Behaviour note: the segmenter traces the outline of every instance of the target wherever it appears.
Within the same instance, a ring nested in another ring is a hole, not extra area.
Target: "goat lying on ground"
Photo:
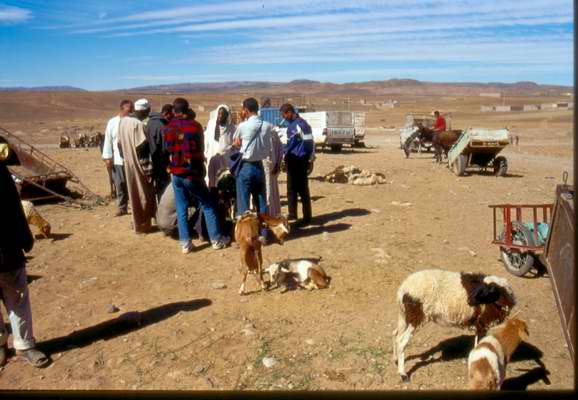
[[[512,318],[501,325],[493,329],[490,334],[482,339],[470,353],[468,359],[468,372],[469,388],[475,390],[496,390],[500,388],[504,380],[506,371],[506,365],[509,361],[513,353],[521,342],[528,340],[529,334],[527,324],[523,321],[516,318]]]
[[[325,272],[322,267],[318,264],[320,260],[316,262],[305,259],[299,260],[285,260],[279,263],[275,263],[269,266],[266,270],[270,276],[271,282],[275,283],[277,287],[282,287],[282,293],[293,288],[298,287],[310,290],[317,289],[323,289],[329,287],[331,279]]]
[[[262,243],[259,238],[261,228],[266,227],[270,229],[281,245],[289,232],[289,226],[287,220],[283,217],[278,217],[274,218],[264,214],[258,214],[250,212],[246,212],[240,217],[235,226],[235,239],[239,246],[241,259],[240,271],[243,276],[242,283],[239,292],[242,296],[245,292],[245,285],[248,272],[256,273],[256,279],[261,289],[264,289],[264,284],[262,276]]]
[[[479,337],[484,336],[489,328],[504,321],[516,303],[515,297],[511,288],[506,279],[480,274],[454,272],[437,269],[430,269],[416,272],[408,276],[400,286],[397,292],[397,301],[399,308],[399,312],[397,328],[393,332],[393,356],[398,365],[398,371],[403,381],[409,381],[404,365],[404,351],[413,333],[421,326],[427,322],[432,321],[439,324],[459,327],[476,330],[476,344]]]
[[[34,225],[38,227],[42,235],[47,239],[50,235],[51,231],[51,227],[49,223],[43,218],[30,201],[22,200],[21,202],[24,212],[27,221],[29,225]]]

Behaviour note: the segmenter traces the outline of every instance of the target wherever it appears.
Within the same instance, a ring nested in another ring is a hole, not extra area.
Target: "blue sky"
[[[511,82],[529,80],[541,83],[573,85],[573,5],[571,0],[308,0],[163,1],[143,0],[22,1],[0,0],[0,86],[71,85],[93,90],[105,90],[157,84],[251,80],[288,81],[295,79],[347,82],[401,78],[449,82]]]

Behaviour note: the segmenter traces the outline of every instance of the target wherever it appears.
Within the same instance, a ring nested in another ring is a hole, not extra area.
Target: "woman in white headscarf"
[[[232,122],[232,117],[229,105],[221,104],[213,111],[204,134],[205,155],[207,166],[207,172],[206,181],[209,189],[217,187],[217,180],[219,173],[228,168],[228,158],[230,154],[233,140],[233,136],[236,130],[236,126]]]

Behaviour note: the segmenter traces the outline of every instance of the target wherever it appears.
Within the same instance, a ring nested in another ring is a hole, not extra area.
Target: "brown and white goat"
[[[501,323],[505,320],[516,303],[514,294],[506,279],[480,274],[455,272],[438,269],[430,269],[416,272],[408,276],[400,286],[397,292],[397,301],[399,308],[399,312],[397,328],[393,332],[393,357],[398,366],[398,371],[403,381],[409,381],[404,364],[404,351],[413,333],[420,327],[430,321],[441,325],[452,326],[475,330],[476,334],[476,344],[479,337],[484,336],[490,327]]]
[[[34,206],[32,202],[25,200],[20,201],[27,221],[29,225],[33,225],[37,226],[44,238],[49,238],[51,231],[51,227],[49,223],[43,218]]]
[[[506,370],[506,366],[515,350],[522,341],[528,341],[529,333],[527,325],[524,321],[517,318],[511,318],[501,325],[493,329],[488,336],[484,337],[470,353],[468,359],[468,381],[470,390],[499,390],[505,378]]]
[[[266,270],[272,280],[270,281],[275,283],[277,287],[282,287],[282,293],[293,287],[297,287],[310,290],[317,289],[324,289],[329,287],[331,279],[320,265],[318,260],[313,261],[309,259],[301,259],[299,260],[285,260],[278,263],[271,264]]]
[[[258,214],[250,212],[246,212],[240,217],[235,226],[235,239],[239,246],[241,260],[240,267],[240,271],[243,276],[239,294],[243,295],[245,292],[246,279],[249,272],[256,273],[256,278],[261,290],[265,288],[262,276],[262,243],[259,239],[261,228],[266,227],[270,229],[281,245],[289,232],[289,226],[285,217],[273,217],[263,214]]]

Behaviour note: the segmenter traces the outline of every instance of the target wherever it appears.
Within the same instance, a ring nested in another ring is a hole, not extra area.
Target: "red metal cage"
[[[493,239],[492,243],[512,249],[517,249],[521,251],[531,251],[535,253],[543,251],[544,245],[521,245],[513,243],[512,232],[512,222],[516,221],[520,223],[531,222],[534,224],[533,234],[534,236],[534,243],[539,243],[538,236],[538,224],[542,222],[547,224],[551,223],[553,204],[534,204],[530,205],[524,204],[520,205],[509,204],[489,205],[493,210]],[[498,227],[499,220],[498,217],[501,213],[501,221],[505,230],[503,238],[498,237],[500,233]],[[513,216],[516,219],[512,220]]]

